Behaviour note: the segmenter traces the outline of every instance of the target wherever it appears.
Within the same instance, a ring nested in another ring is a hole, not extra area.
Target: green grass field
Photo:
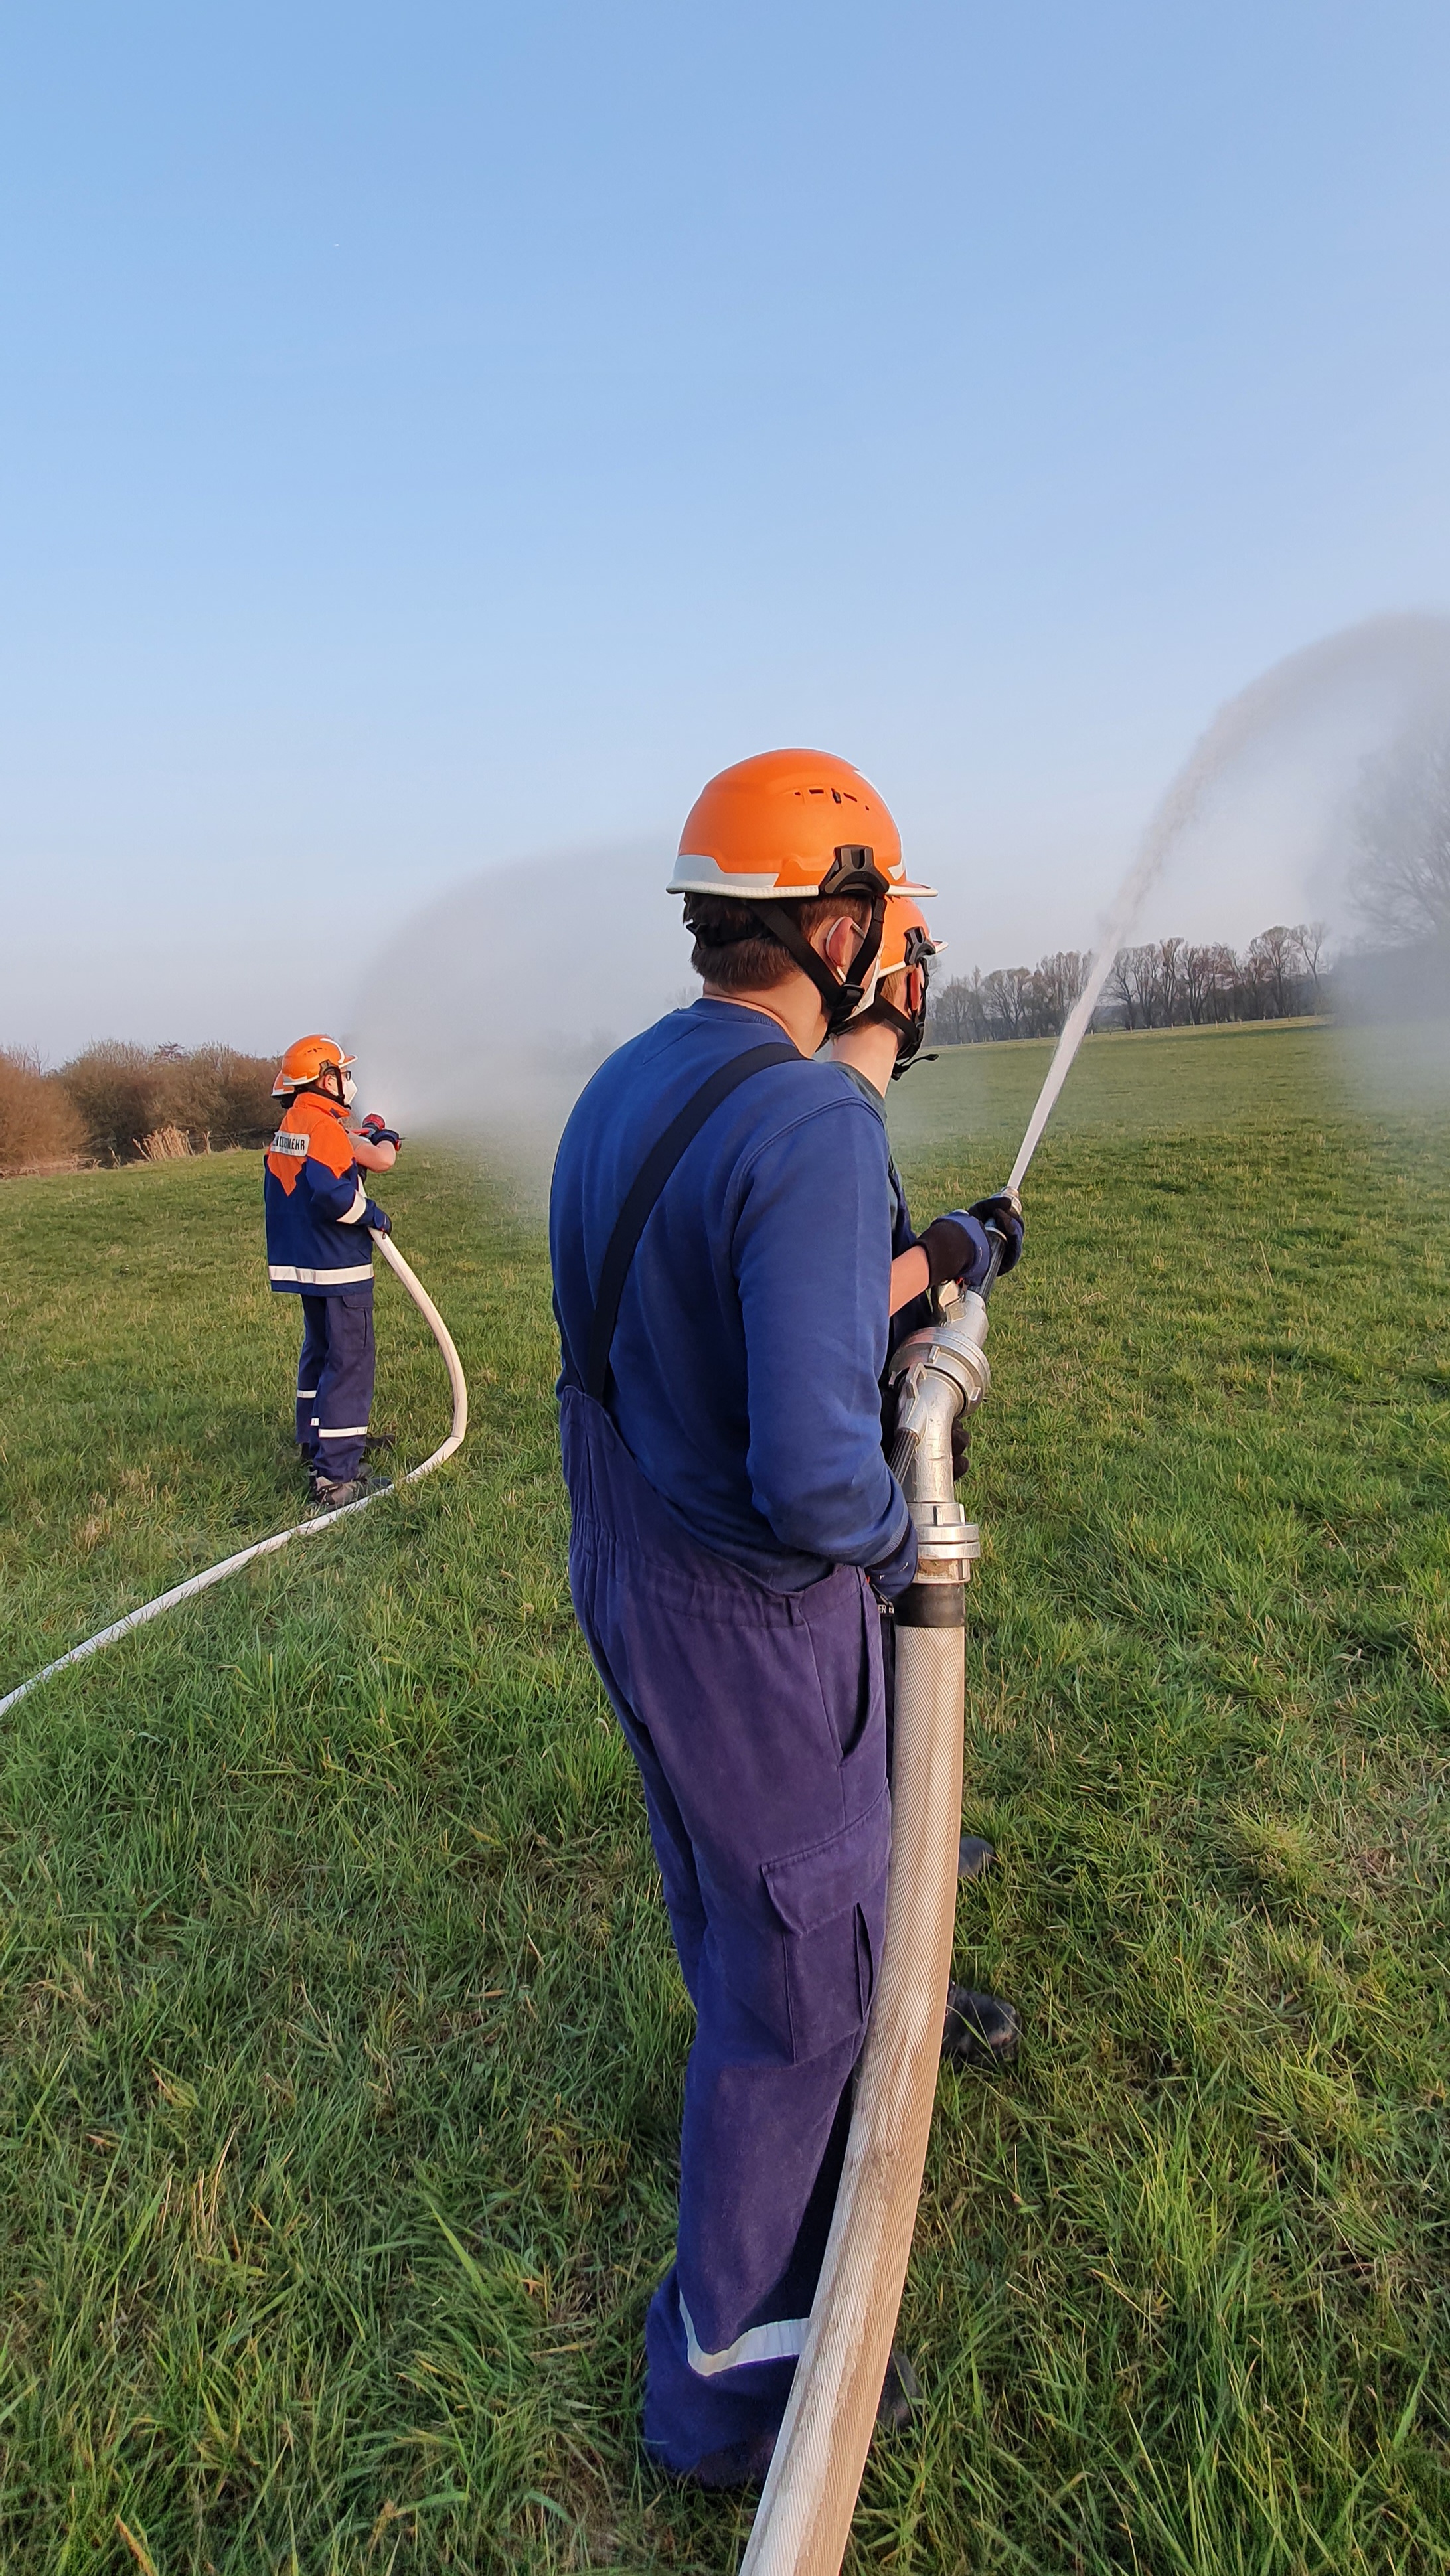
[[[961,1891],[956,1974],[1017,1998],[1028,2030],[1019,2067],[997,2080],[945,2072],[902,2330],[930,2399],[923,2433],[872,2458],[856,2522],[854,2568],[1242,2576],[1450,2570],[1450,2048],[1447,2044],[1450,1653],[1447,1111],[1357,1106],[1335,1032],[1308,1027],[1092,1044],[1032,1176],[1030,1257],[999,1293],[971,1494],[986,1546],[969,1598],[966,1816],[1004,1855],[996,1882]],[[670,2248],[675,2130],[690,2016],[673,1967],[636,1788],[568,1611],[543,1236],[528,1202],[416,1149],[387,1188],[401,1241],[454,1327],[474,1391],[469,1447],[440,1476],[210,1594],[34,1694],[4,1722],[0,2564],[30,2576],[97,2571],[732,2570],[749,2512],[663,2487],[636,2457],[641,2312]],[[264,1287],[254,1157],[3,1185],[3,1687],[167,1583],[295,1516],[301,1483],[289,1449],[294,1310]],[[902,1148],[921,1215],[999,1180],[1045,1065],[1042,1047],[954,1052],[901,1087]],[[379,1413],[421,1457],[447,1419],[443,1374],[419,1320],[383,1282]]]

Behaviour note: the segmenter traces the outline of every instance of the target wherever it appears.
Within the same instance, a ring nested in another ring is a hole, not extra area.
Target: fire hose
[[[458,1352],[440,1313],[390,1236],[371,1228],[373,1241],[428,1324],[448,1368],[453,1408],[449,1437],[420,1465],[352,1502],[312,1516],[286,1530],[253,1543],[210,1568],[186,1580],[114,1622],[16,1686],[0,1700],[0,1716],[51,1676],[96,1652],[174,1606],[224,1580],[252,1562],[277,1551],[297,1538],[318,1534],[387,1493],[427,1476],[458,1450],[466,1434],[469,1396]]]
[[[981,1403],[989,1388],[986,1296],[950,1284],[934,1293],[934,1321],[902,1343],[891,1364],[899,1395],[891,1463],[909,1502],[918,1537],[918,1576],[897,1604],[891,1848],[884,1944],[867,2037],[857,2073],[850,2133],[808,2332],[739,2576],[838,2576],[868,2450],[904,2287],[931,2123],[954,1931],[962,1785],[962,1719],[965,1687],[964,1588],[981,1541],[955,1498],[952,1424]],[[1005,1246],[996,1234],[989,1289]]]

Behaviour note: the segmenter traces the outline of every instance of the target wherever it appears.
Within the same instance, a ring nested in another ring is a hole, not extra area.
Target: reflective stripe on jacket
[[[372,1279],[372,1244],[363,1222],[368,1200],[346,1128],[347,1109],[323,1095],[309,1091],[293,1098],[265,1156],[264,1197],[269,1278],[273,1290],[325,1295],[358,1288]]]

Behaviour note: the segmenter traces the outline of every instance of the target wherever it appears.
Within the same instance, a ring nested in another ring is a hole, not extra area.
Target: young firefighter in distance
[[[887,898],[880,950],[858,1010],[832,1042],[830,1051],[883,1121],[887,1086],[916,1062],[925,1035],[930,959],[940,950],[918,905],[905,894]],[[990,1218],[1008,1241],[1000,1271],[1010,1271],[1020,1256],[1023,1238],[1020,1199],[1005,1193],[935,1220],[918,1238],[888,1141],[888,1181],[892,1251],[889,1344],[891,1350],[930,1318],[925,1295],[935,1276],[962,1276],[969,1285],[985,1276],[990,1256],[983,1221]],[[964,2064],[1003,2063],[1015,2056],[1020,2037],[1019,2018],[1010,2002],[951,1983],[948,1988],[943,2054]],[[962,1836],[960,1875],[976,1878],[996,1859],[991,1845],[976,1837]],[[883,1652],[889,1720],[894,1678],[894,1624],[889,1605],[883,1605]],[[960,1418],[954,1429],[954,1469],[959,1476],[966,1469],[966,1427]]]
[[[676,1948],[698,2020],[685,2083],[676,2259],[648,2309],[644,2435],[655,2460],[707,2487],[744,2485],[765,2475],[801,2348],[836,2189],[883,1926],[890,1823],[879,1601],[902,1593],[915,1574],[916,1534],[882,1450],[879,1381],[887,1354],[891,1253],[886,1129],[841,1065],[810,1060],[864,999],[891,890],[908,890],[896,830],[875,789],[847,763],[818,753],[778,752],[742,762],[708,783],[686,823],[671,892],[682,893],[705,995],[617,1051],[580,1096],[559,1148],[551,1201],[551,1250],[562,1347],[561,1438],[572,1511],[570,1580],[577,1616],[640,1770]],[[880,2419],[898,2425],[910,2415],[911,2370],[894,2358]]]
[[[313,1501],[326,1510],[358,1499],[372,1487],[364,1469],[375,1368],[371,1226],[387,1234],[391,1220],[364,1189],[361,1170],[387,1171],[395,1162],[401,1139],[374,1113],[353,1133],[346,1115],[357,1094],[349,1057],[333,1039],[317,1034],[296,1041],[285,1053],[272,1092],[290,1102],[265,1157],[264,1194],[269,1275],[272,1290],[301,1296],[303,1335],[298,1371],[296,1436],[309,1470]]]

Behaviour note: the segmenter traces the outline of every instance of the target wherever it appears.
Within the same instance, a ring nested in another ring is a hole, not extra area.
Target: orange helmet
[[[863,1011],[882,983],[904,970],[921,967],[948,944],[933,934],[918,904],[911,897],[894,895],[888,898],[880,952],[872,973]]]
[[[670,892],[684,894],[687,928],[694,897],[716,896],[760,906],[761,927],[785,949],[818,989],[829,1035],[841,1029],[861,1005],[879,951],[887,897],[893,892],[932,893],[907,881],[896,826],[874,786],[846,761],[824,753],[783,750],[755,756],[724,770],[706,784],[685,823]],[[840,893],[864,894],[871,900],[870,920],[851,968],[840,978],[804,935],[793,907],[801,900]]]
[[[899,1044],[892,1079],[897,1079],[918,1056],[925,1031],[930,961],[947,943],[934,938],[918,905],[908,897],[894,895],[887,898],[880,950],[859,1004],[847,1026],[869,1020],[895,1029]],[[881,989],[889,978],[904,971],[913,975],[904,997],[905,1009],[887,1001]]]
[[[935,890],[907,880],[897,828],[877,790],[850,763],[829,754],[781,749],[752,757],[723,770],[706,784],[685,822],[669,893],[720,894],[738,900],[802,899],[833,891],[848,880],[865,887],[870,873],[880,877],[882,891],[929,895]]]
[[[286,1051],[273,1085],[273,1096],[289,1094],[316,1081],[327,1068],[334,1068],[343,1076],[356,1060],[345,1052],[338,1043],[325,1035],[313,1034],[293,1042]]]

